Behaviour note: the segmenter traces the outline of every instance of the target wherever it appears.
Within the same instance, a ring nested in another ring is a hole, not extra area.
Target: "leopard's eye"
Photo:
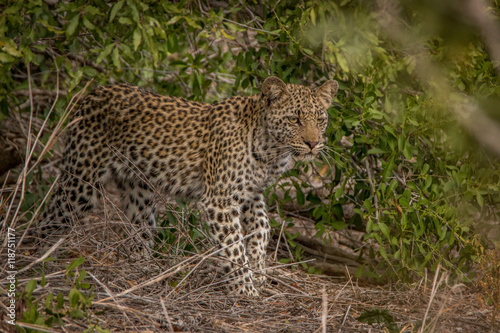
[[[318,118],[317,121],[318,124],[320,125],[324,124],[327,120],[327,118],[321,117],[323,118]]]
[[[299,122],[299,118],[294,116],[289,116],[291,117],[287,117],[287,119],[290,123],[294,124],[298,124]]]

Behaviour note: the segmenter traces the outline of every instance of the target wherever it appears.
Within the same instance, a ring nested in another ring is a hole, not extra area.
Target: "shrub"
[[[336,106],[330,109],[329,157],[323,162],[334,166],[324,178],[328,193],[326,206],[303,182],[291,182],[297,190],[296,200],[317,222],[318,232],[347,228],[366,229],[367,253],[380,261],[368,270],[372,276],[407,280],[423,274],[425,269],[434,270],[439,264],[464,279],[482,244],[473,233],[473,221],[498,220],[500,179],[497,156],[498,148],[489,138],[498,124],[499,93],[496,64],[480,37],[481,25],[472,19],[452,1],[447,3],[382,1],[377,5],[370,1],[266,1],[262,3],[241,1],[203,3],[183,0],[174,3],[124,0],[110,2],[81,0],[68,2],[41,1],[11,2],[0,15],[0,120],[15,112],[32,112],[36,117],[47,118],[51,109],[49,125],[60,120],[72,97],[89,81],[100,83],[125,81],[153,88],[161,93],[184,96],[196,100],[213,101],[236,93],[251,94],[263,79],[272,73],[291,83],[318,83],[328,77],[341,81]],[[28,188],[23,209],[29,211],[39,195]],[[353,202],[356,208],[354,217],[348,221],[343,220],[343,206]],[[500,5],[494,1],[488,12],[495,16]],[[28,95],[36,101],[31,110]],[[49,136],[42,136],[41,143],[45,145]],[[291,172],[302,172],[304,165]],[[485,119],[494,125],[483,126]]]

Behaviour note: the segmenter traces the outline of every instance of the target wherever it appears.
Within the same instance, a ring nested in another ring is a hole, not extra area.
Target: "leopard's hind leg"
[[[125,215],[127,219],[132,225],[131,235],[135,242],[134,247],[146,258],[152,255],[153,246],[156,224],[156,211],[155,194],[144,181],[136,180],[122,181],[118,181],[118,186],[121,191],[121,204]]]
[[[98,190],[92,180],[94,179],[90,172],[76,174],[67,168],[61,171],[61,176],[53,195],[49,200],[41,217],[41,223],[38,228],[38,235],[41,239],[46,240],[52,238],[66,236],[70,231],[74,221],[80,219],[86,215],[88,211],[94,208],[99,198]]]

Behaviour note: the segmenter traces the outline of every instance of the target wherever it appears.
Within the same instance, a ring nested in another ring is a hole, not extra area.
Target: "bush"
[[[41,1],[11,2],[0,15],[0,120],[15,112],[31,112],[41,119],[49,117],[50,125],[60,120],[72,97],[92,80],[100,84],[123,81],[154,88],[158,92],[196,100],[213,101],[229,95],[255,93],[263,78],[275,74],[290,83],[316,84],[329,77],[341,82],[336,106],[330,109],[329,146],[330,159],[323,162],[335,166],[325,178],[329,194],[326,205],[304,184],[295,180],[298,204],[307,206],[307,214],[316,219],[318,231],[352,228],[366,230],[367,253],[379,263],[368,267],[371,277],[410,280],[440,265],[462,278],[466,277],[482,243],[473,232],[473,221],[498,221],[500,181],[497,144],[490,137],[498,128],[498,102],[500,92],[497,75],[498,66],[480,37],[483,21],[470,19],[471,12],[460,9],[456,0],[445,3],[400,1],[381,1],[376,6],[372,1],[354,0],[321,2],[305,1],[267,1],[263,3],[240,1],[203,3],[190,1],[162,2],[123,0],[110,2],[81,0],[68,2]],[[348,221],[343,220],[343,207],[348,203],[355,203],[355,215]],[[24,210],[28,211],[38,197],[28,189]],[[500,4],[493,2],[488,14],[496,15]],[[299,165],[290,174],[303,171],[304,166]],[[28,94],[35,102],[30,111]],[[50,138],[46,135],[41,138],[42,145]]]
[[[84,257],[73,260],[70,265],[66,265],[66,273],[67,281],[71,288],[68,294],[58,293],[56,297],[46,285],[45,275],[42,273],[41,281],[38,284],[35,278],[26,283],[23,291],[17,297],[26,308],[19,323],[35,324],[30,328],[26,328],[21,324],[18,328],[20,332],[37,332],[36,325],[40,329],[53,327],[55,325],[65,326],[64,318],[68,317],[74,320],[83,320],[88,327],[84,332],[90,333],[93,332],[105,333],[110,331],[98,326],[89,309],[92,305],[93,293],[93,288],[89,283],[83,282],[87,276],[87,272],[83,269],[77,270],[78,267],[84,263]],[[36,291],[43,294],[43,299],[34,297],[33,294],[38,285],[40,285],[40,289]],[[42,300],[45,306],[43,311],[39,310],[39,301]]]

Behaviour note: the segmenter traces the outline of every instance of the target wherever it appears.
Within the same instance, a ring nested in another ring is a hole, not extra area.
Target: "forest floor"
[[[259,298],[236,297],[226,294],[221,287],[227,282],[206,272],[216,259],[214,250],[207,247],[203,254],[171,251],[169,255],[159,253],[149,260],[128,254],[126,248],[131,248],[130,239],[125,241],[104,235],[97,225],[87,224],[71,236],[60,240],[49,249],[18,247],[16,252],[17,290],[22,292],[30,280],[37,279],[39,283],[31,296],[24,294],[17,298],[18,326],[48,332],[81,332],[99,327],[114,332],[352,332],[422,332],[446,332],[500,332],[500,317],[492,324],[492,308],[483,303],[481,294],[471,286],[449,283],[443,271],[413,284],[387,285],[383,286],[365,283],[351,276],[348,269],[344,277],[310,274],[295,266],[281,264],[271,259],[266,274],[268,278]],[[53,323],[53,328],[42,328],[32,323],[20,323],[21,314],[33,307],[38,309],[38,316],[47,319],[60,317],[64,325]],[[9,301],[3,282],[0,298],[1,307],[5,308]],[[1,259],[3,275],[6,271],[7,256],[2,250]],[[15,331],[4,320],[0,325],[0,331]],[[69,267],[79,256],[86,259],[79,267]],[[65,296],[57,309],[57,294]],[[90,306],[84,305],[88,296],[92,296]],[[275,239],[269,252],[277,246]],[[86,287],[82,282],[92,285],[91,290]],[[85,279],[77,279],[85,273]],[[119,254],[118,248],[126,249]],[[45,280],[42,284],[42,271]]]

